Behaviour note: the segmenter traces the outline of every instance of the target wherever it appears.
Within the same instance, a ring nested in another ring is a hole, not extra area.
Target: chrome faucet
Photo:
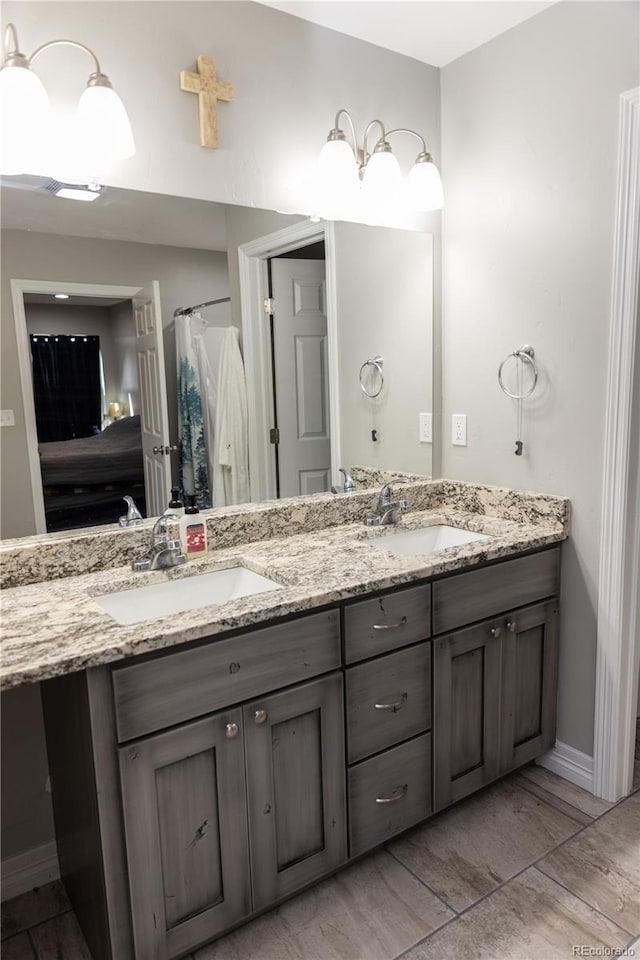
[[[120,526],[125,527],[141,525],[144,519],[136,506],[132,497],[128,496],[124,496],[123,498],[127,505],[127,514],[119,518],[119,522]]]
[[[337,488],[334,486],[331,487],[331,492],[335,494],[351,492],[356,489],[356,485],[347,469],[343,468],[339,468],[339,472],[343,474],[344,478],[342,489]]]
[[[178,522],[178,516],[174,514],[165,514],[156,521],[152,530],[152,544],[147,554],[132,563],[132,570],[141,572],[160,569],[165,569],[183,564],[187,561],[187,557],[182,551],[180,541],[169,539],[169,522]]]
[[[402,476],[384,484],[380,492],[376,506],[375,511],[368,514],[364,521],[367,526],[389,525],[398,523],[401,518],[402,513],[406,512],[408,508],[408,501],[405,499],[393,500],[392,485],[396,483],[409,483],[410,479]]]

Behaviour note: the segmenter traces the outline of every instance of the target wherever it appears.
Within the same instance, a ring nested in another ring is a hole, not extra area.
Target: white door
[[[278,460],[280,497],[328,491],[330,482],[331,457],[330,453],[329,398],[327,366],[327,335],[325,265],[323,260],[272,259],[272,265],[274,375],[277,423],[279,432]]]
[[[152,281],[133,298],[134,317],[136,330],[136,346],[141,413],[141,424],[147,516],[158,516],[163,513],[170,498],[171,479],[168,417],[161,313],[158,281]]]

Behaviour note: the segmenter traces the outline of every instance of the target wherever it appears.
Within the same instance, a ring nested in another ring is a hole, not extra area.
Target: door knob
[[[515,633],[517,632],[517,625],[516,621],[514,621],[508,620],[506,623],[506,627],[510,632]]]
[[[492,637],[497,638],[501,637],[501,627],[497,626],[499,627],[494,627],[490,629],[490,633]]]
[[[264,724],[268,717],[267,711],[260,709],[255,711],[254,716],[254,720],[256,724]]]
[[[239,726],[235,723],[228,723],[226,726],[226,737],[229,739],[233,739],[238,736],[239,730]]]

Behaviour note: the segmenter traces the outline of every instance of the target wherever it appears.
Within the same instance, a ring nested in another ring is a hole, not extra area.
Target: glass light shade
[[[0,69],[0,107],[1,123],[0,172],[5,175],[17,175],[31,172],[37,163],[37,156],[42,144],[49,137],[51,114],[51,109],[48,96],[42,83],[36,74],[28,67],[11,66]]]
[[[80,98],[77,109],[77,120],[82,139],[90,146],[91,153],[103,163],[105,157],[112,161],[127,159],[135,154],[135,145],[132,130],[126,110],[119,96],[112,88],[104,86],[92,86],[85,89]]]
[[[363,190],[373,199],[383,202],[390,202],[396,199],[402,186],[402,175],[398,161],[391,151],[374,153],[369,159],[365,169],[363,181]]]
[[[422,161],[414,164],[408,176],[407,183],[407,190],[411,206],[417,211],[424,212],[442,209],[444,205],[443,188],[439,172],[435,164],[430,161]]]
[[[358,175],[355,157],[352,149],[346,141],[342,140],[326,141],[323,146],[318,159],[318,169],[322,188],[325,193],[333,191],[341,194],[358,188]]]

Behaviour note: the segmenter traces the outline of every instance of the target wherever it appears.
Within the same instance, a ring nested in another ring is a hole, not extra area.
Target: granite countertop
[[[360,522],[245,542],[211,551],[204,557],[168,571],[133,573],[128,565],[3,589],[0,599],[2,626],[1,689],[41,680],[265,622],[429,577],[453,572],[562,541],[568,536],[569,502],[563,498],[514,493],[503,489],[435,481],[419,485],[425,491],[423,503],[442,500],[437,506],[408,512],[398,526],[367,528]],[[280,589],[128,626],[120,626],[94,601],[93,596],[240,565],[281,583]],[[442,523],[488,534],[491,538],[418,556],[394,556],[391,543],[396,532]],[[384,535],[389,537],[389,551],[372,546],[368,540]],[[356,498],[342,497],[348,503],[347,516]],[[333,507],[338,498],[325,501]]]

